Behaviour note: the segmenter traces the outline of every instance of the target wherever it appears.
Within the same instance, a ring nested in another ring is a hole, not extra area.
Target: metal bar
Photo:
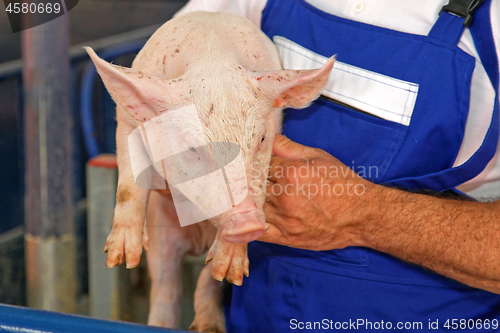
[[[14,305],[26,305],[25,288],[24,249],[24,231],[22,226],[18,226],[0,235],[0,297],[3,302]]]
[[[27,289],[28,306],[64,312],[74,312],[76,308],[76,255],[74,229],[73,162],[73,120],[70,105],[70,64],[68,52],[69,42],[69,15],[64,15],[46,23],[22,32],[25,140],[25,230]],[[31,15],[26,19],[34,19]]]
[[[103,49],[111,47],[119,46],[130,43],[137,40],[148,39],[162,24],[156,24],[150,26],[138,29],[128,32],[90,41],[75,45],[70,48],[70,54],[71,58],[87,57],[87,52],[82,48],[86,46],[91,46],[96,52]]]
[[[119,269],[106,269],[106,262],[107,255],[102,252],[108,234],[111,229],[116,201],[116,192],[118,176],[116,157],[112,155],[103,154],[92,159],[88,162],[86,171],[88,204],[88,218],[87,222],[88,236],[89,278],[89,304],[90,316],[103,319],[120,319],[120,298],[124,296],[120,291]]]
[[[76,60],[79,58],[86,57],[88,53],[82,48],[85,46],[90,46],[97,52],[104,50],[108,48],[118,46],[139,40],[145,40],[151,36],[161,25],[157,24],[128,32],[90,41],[72,46],[69,49],[69,54],[72,60]],[[22,59],[5,62],[0,64],[0,79],[13,75],[20,74],[22,70]]]
[[[109,333],[151,333],[155,332],[174,333],[181,333],[184,331],[173,330],[131,323],[106,321],[82,316],[70,315],[46,311],[37,310],[20,307],[10,306],[0,304],[0,332],[25,333],[86,333],[90,332]]]
[[[0,244],[5,243],[6,243],[20,237],[24,234],[24,230],[22,226],[19,226],[1,234],[0,235]]]

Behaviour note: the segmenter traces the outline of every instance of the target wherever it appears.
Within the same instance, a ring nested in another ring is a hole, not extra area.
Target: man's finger
[[[276,223],[277,213],[277,208],[273,204],[266,202],[265,202],[263,207],[264,215],[265,213],[265,218],[267,223],[274,224],[275,221]]]
[[[287,160],[281,157],[273,156],[270,162],[270,167],[268,177],[269,181],[276,183],[276,181],[277,183],[279,178],[283,178],[286,174],[287,167],[286,162]]]
[[[283,236],[280,230],[273,225],[271,223],[269,229],[257,240],[260,241],[270,243],[274,243],[276,244],[283,245]]]
[[[279,215],[278,208],[269,203],[265,203],[263,209],[266,217],[266,221],[270,226],[266,233],[258,239],[260,241],[282,245],[287,245],[284,244],[285,238],[282,232],[277,226],[281,220],[281,216]]]
[[[273,154],[276,156],[283,157],[289,159],[301,159],[309,157],[316,156],[317,154],[315,149],[311,147],[305,146],[295,142],[280,134],[276,134],[274,141],[273,148]]]
[[[269,204],[274,206],[274,207],[278,206],[277,196],[274,194],[273,193],[273,185],[274,187],[277,183],[269,181],[266,185],[266,203],[270,203]],[[276,186],[280,186],[279,184]]]

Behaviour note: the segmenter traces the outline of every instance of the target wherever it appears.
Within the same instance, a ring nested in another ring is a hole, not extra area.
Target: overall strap
[[[477,8],[476,16],[473,25],[470,17],[468,20],[451,14],[446,11],[442,11],[440,17],[428,36],[444,41],[454,40],[460,38],[466,23],[470,24],[469,28],[482,63],[496,92],[494,108],[490,125],[483,142],[479,149],[462,165],[431,174],[417,177],[410,177],[384,182],[385,185],[400,186],[409,189],[420,189],[424,188],[439,191],[453,189],[480,174],[496,153],[499,137],[500,118],[499,93],[499,67],[492,31],[491,21],[489,15],[491,0],[487,0],[483,6]],[[457,20],[461,20],[462,27],[457,26]],[[445,35],[438,36],[438,32]]]
[[[443,7],[439,13],[439,17],[428,36],[432,38],[440,40],[449,43],[453,45],[457,45],[466,27],[470,27],[474,19],[473,15],[486,0],[450,0],[449,4]]]
[[[438,40],[451,45],[456,46],[458,43],[465,29],[464,23],[464,19],[458,16],[451,14],[447,12],[443,12],[439,15],[438,19],[432,28],[428,35],[428,37]]]

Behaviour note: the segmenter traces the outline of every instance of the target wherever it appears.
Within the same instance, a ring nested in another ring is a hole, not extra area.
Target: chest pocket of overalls
[[[343,19],[323,12],[302,0],[286,2],[269,1],[263,13],[262,29],[275,43],[282,59],[284,69],[317,68],[329,57],[337,53],[337,61],[323,96],[306,109],[300,110],[285,109],[283,132],[291,139],[303,144],[320,148],[331,154],[362,176],[377,183],[383,183],[407,177],[418,177],[438,172],[452,167],[461,146],[469,107],[470,86],[475,59],[456,46],[463,30],[451,28],[449,22],[439,19],[427,36],[413,35]],[[327,251],[328,260],[346,261],[349,265],[369,265],[367,250],[360,248],[349,248],[341,251]],[[280,17],[297,24],[282,24]]]

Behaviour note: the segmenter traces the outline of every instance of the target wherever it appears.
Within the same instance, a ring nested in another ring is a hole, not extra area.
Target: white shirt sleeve
[[[247,18],[258,27],[260,27],[262,12],[268,0],[190,0],[175,16],[194,11],[207,11],[211,12],[222,11],[229,11]]]
[[[500,0],[493,0],[491,6],[491,19],[493,35],[498,58],[500,63]]]
[[[462,185],[457,188],[478,200],[496,200],[500,199],[500,143],[499,141],[496,154],[483,171],[478,176]],[[500,61],[500,0],[492,0],[490,11],[491,18],[492,30],[497,56]],[[475,144],[480,145],[484,136],[485,135],[474,137],[478,143]],[[489,118],[484,119],[477,119],[482,121],[488,124]],[[484,81],[489,84],[488,76],[485,75]],[[467,127],[469,125],[469,116]],[[472,125],[475,125],[473,121]]]

